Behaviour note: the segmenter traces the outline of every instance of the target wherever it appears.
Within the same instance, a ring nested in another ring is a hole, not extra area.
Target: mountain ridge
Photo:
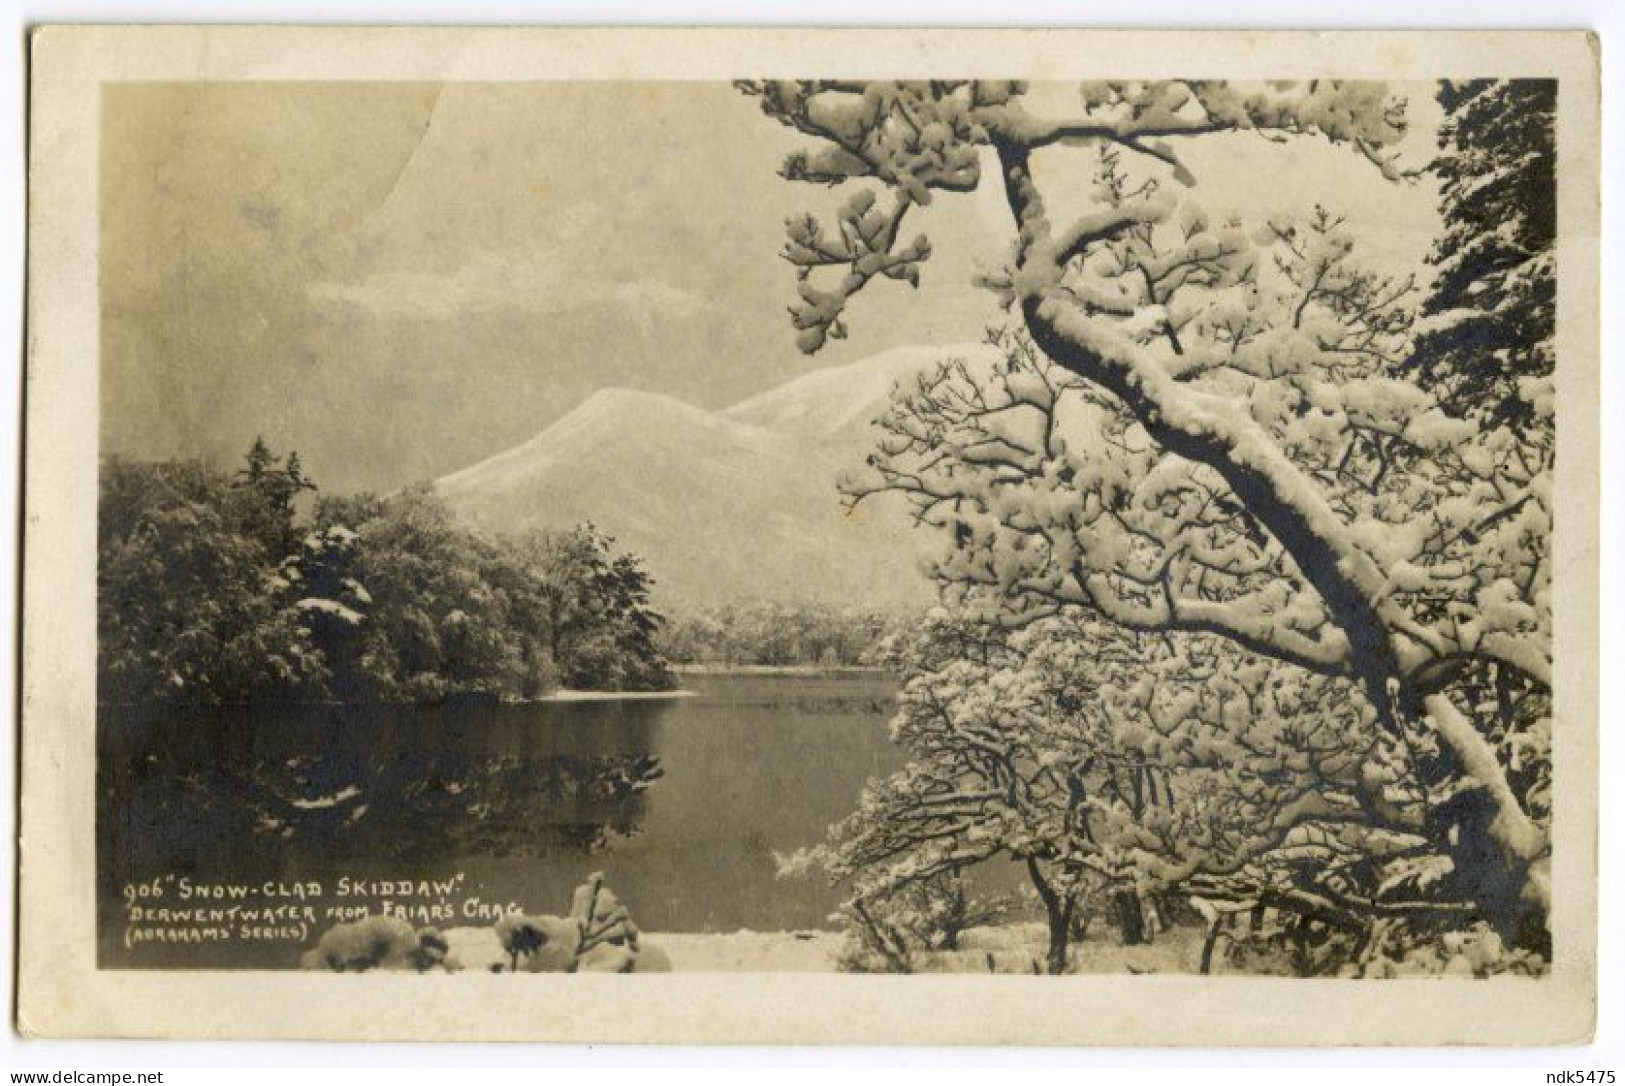
[[[907,610],[928,604],[933,594],[918,560],[931,543],[926,533],[910,529],[902,500],[883,497],[847,510],[836,485],[841,473],[860,468],[875,439],[869,423],[884,410],[893,384],[939,361],[987,348],[907,348],[893,350],[860,362],[813,371],[715,412],[663,393],[620,388],[601,388],[528,441],[443,477],[434,485],[462,519],[490,531],[560,528],[588,520],[614,535],[621,546],[640,557],[655,579],[658,600],[669,606],[735,602],[813,602]]]

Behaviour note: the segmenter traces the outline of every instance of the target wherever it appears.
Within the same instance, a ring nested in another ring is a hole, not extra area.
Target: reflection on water
[[[210,883],[465,876],[464,892],[538,912],[563,911],[571,888],[591,870],[602,870],[644,929],[690,931],[823,927],[836,895],[815,879],[778,880],[773,856],[818,840],[829,822],[849,811],[863,780],[898,764],[885,730],[894,687],[875,676],[693,676],[696,698],[508,705],[233,708],[145,715],[114,707],[103,714],[99,768],[100,951],[104,966],[276,967],[298,956],[275,942],[204,946],[124,945],[122,887],[170,874]]]

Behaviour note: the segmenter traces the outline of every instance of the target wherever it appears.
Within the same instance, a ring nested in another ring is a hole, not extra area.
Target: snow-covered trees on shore
[[[1320,81],[1250,87],[1190,81],[1085,84],[1062,113],[1037,112],[1019,83],[747,83],[769,115],[815,140],[783,169],[789,180],[877,182],[849,199],[833,231],[797,218],[783,254],[798,270],[800,300],[792,315],[804,351],[846,333],[846,301],[881,277],[917,283],[930,244],[901,238],[910,210],[994,178],[1014,224],[1009,262],[984,280],[1012,312],[1015,326],[991,333],[1005,359],[990,370],[951,362],[899,392],[856,495],[901,491],[946,544],[934,572],[953,620],[1012,631],[1013,662],[915,667],[898,730],[920,763],[871,792],[828,856],[861,896],[933,864],[1049,843],[1045,862],[1212,895],[1250,894],[1347,930],[1353,955],[1388,955],[1396,923],[1421,938],[1483,922],[1508,944],[1548,952],[1551,628],[1550,575],[1552,400],[1540,209],[1524,198],[1550,144],[1550,114],[1537,93],[1516,123],[1483,103],[1520,95],[1504,87],[1445,88],[1446,241],[1421,330],[1414,283],[1370,271],[1336,213],[1312,207],[1294,222],[1213,222],[1178,148],[1205,134],[1242,131],[1343,144],[1377,184],[1402,176],[1390,150],[1405,132],[1404,106],[1379,84]],[[1166,807],[1102,802],[1114,789],[1088,777],[1124,749],[1138,752]],[[1042,164],[1061,154],[1094,156],[1095,178],[1085,209],[1060,216]],[[1080,684],[1072,693],[1011,682],[1057,652],[1069,645]],[[996,825],[941,831],[943,813],[1002,786]],[[1465,213],[1485,185],[1525,217],[1494,227]],[[1048,721],[1094,719],[1096,731],[1069,738]],[[1061,818],[1074,794],[1095,821]],[[984,728],[1000,733],[998,755],[979,751]],[[977,758],[1012,762],[983,781]],[[913,741],[935,711],[940,739]],[[906,848],[890,838],[926,826]]]
[[[674,611],[662,632],[659,645],[671,663],[729,667],[835,666],[852,667],[876,665],[887,644],[917,626],[919,615],[866,608],[836,608],[824,603],[731,603]]]
[[[457,525],[446,508],[428,488],[410,488],[391,496],[318,497],[308,519],[295,511],[296,495],[314,488],[291,453],[284,461],[257,441],[244,470],[231,477],[200,463],[136,463],[113,459],[103,465],[99,529],[99,693],[104,702],[192,704],[331,701],[431,701],[471,693],[507,698],[535,696],[560,683],[594,689],[666,689],[674,680],[653,641],[661,619],[649,602],[650,579],[634,556],[615,553],[612,539],[587,525],[568,532],[486,540]]]

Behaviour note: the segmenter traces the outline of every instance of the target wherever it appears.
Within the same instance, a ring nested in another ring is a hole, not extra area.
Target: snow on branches
[[[883,931],[890,911],[916,888],[1003,856],[1024,865],[1048,916],[1051,971],[1063,969],[1074,922],[1085,899],[1126,890],[1131,900],[1153,900],[1172,890],[1273,908],[1359,938],[1367,918],[1454,915],[1458,906],[1428,901],[1406,877],[1435,858],[1422,828],[1425,794],[1402,746],[1381,734],[1348,683],[1239,653],[1215,637],[1172,643],[1075,612],[1034,621],[1017,632],[939,608],[902,656],[906,681],[893,736],[911,757],[905,769],[868,785],[855,812],[832,828],[829,841],[785,861],[786,874],[819,868],[851,891],[842,911],[861,930]],[[873,938],[894,964],[907,961],[905,941]]]
[[[1391,150],[1405,132],[1403,104],[1379,84],[1321,80],[1251,86],[1193,81],[1085,84],[1059,114],[1029,108],[1027,86],[1005,83],[752,83],[766,113],[815,140],[783,170],[791,180],[880,185],[848,201],[833,239],[809,219],[794,221],[784,256],[797,266],[803,305],[792,311],[805,352],[842,333],[845,301],[881,277],[916,282],[929,245],[898,242],[911,206],[997,178],[1014,223],[1009,261],[984,279],[1020,322],[991,334],[1004,359],[992,367],[950,361],[902,391],[883,421],[879,448],[848,493],[901,492],[947,543],[933,572],[947,599],[975,621],[1011,629],[1078,616],[1129,637],[1161,637],[1188,669],[1196,645],[1216,641],[1237,658],[1345,686],[1387,744],[1405,747],[1415,799],[1401,821],[1447,855],[1465,895],[1509,936],[1544,928],[1551,649],[1551,391],[1540,371],[1516,380],[1524,425],[1504,426],[1439,398],[1460,383],[1418,378],[1412,365],[1415,285],[1363,268],[1347,224],[1321,207],[1292,222],[1214,222],[1178,148],[1208,133],[1250,131],[1272,140],[1315,138],[1346,146],[1378,167],[1375,184],[1403,176]],[[1093,154],[1097,165],[1089,208],[1069,222],[1053,222],[1035,152]],[[1357,782],[1352,794],[1368,825],[1385,828],[1396,807],[1383,788]],[[1176,666],[1163,676],[1174,698],[1201,684]],[[956,687],[955,704],[985,697],[983,678]],[[991,848],[960,834],[937,850]],[[840,277],[831,289],[810,286],[822,268]]]

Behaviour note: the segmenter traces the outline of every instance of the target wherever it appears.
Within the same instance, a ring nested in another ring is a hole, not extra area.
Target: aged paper
[[[1595,1009],[1598,53],[1584,32],[1224,32],[167,28],[56,27],[32,37],[19,1027],[26,1035],[106,1037],[1113,1045],[1562,1044],[1589,1038]]]

